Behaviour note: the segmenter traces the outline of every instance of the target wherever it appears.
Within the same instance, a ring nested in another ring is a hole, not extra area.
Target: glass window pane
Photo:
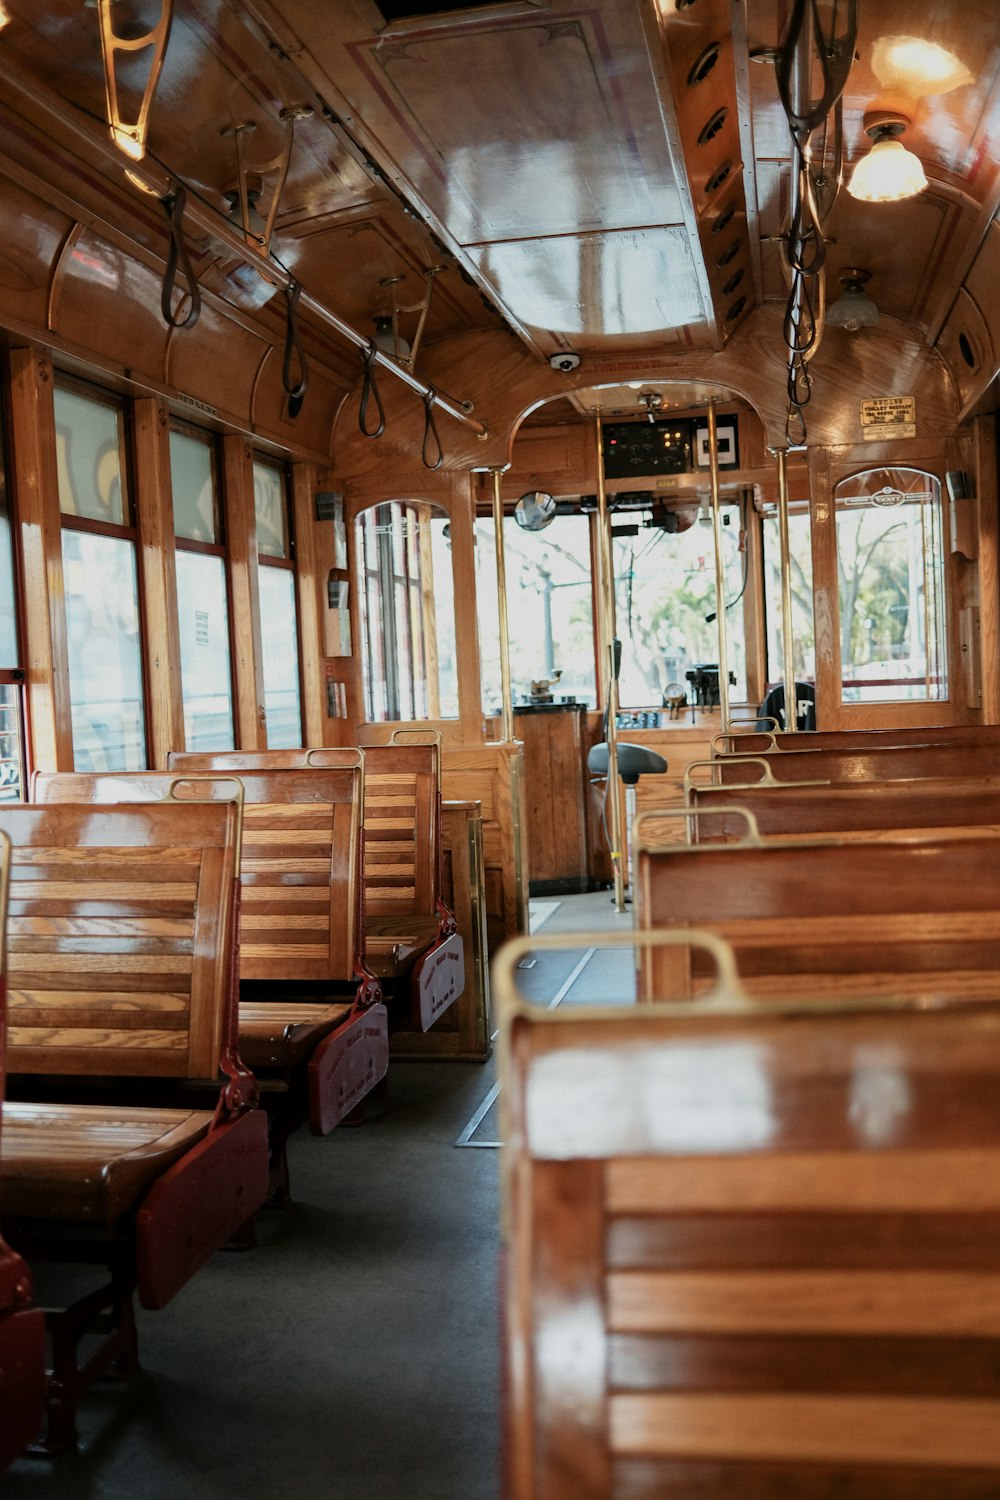
[[[294,574],[288,569],[264,566],[259,569],[259,585],[267,741],[268,748],[296,747],[303,743],[298,664],[298,645]]]
[[[122,468],[122,413],[117,408],[58,387],[54,393],[57,449],[57,473],[60,508],[63,513],[120,525],[127,524]]]
[[[253,466],[257,547],[258,555],[288,559],[289,555],[287,518],[285,496],[284,476],[281,470],[257,461]]]
[[[221,543],[221,529],[216,487],[212,445],[185,433],[170,431],[170,459],[175,535],[180,538],[212,544]]]
[[[908,469],[886,469],[855,476],[839,484],[835,492],[843,703],[946,699],[948,695],[945,619],[944,563],[940,486],[935,476]]]
[[[23,688],[12,684],[0,684],[0,802],[25,800],[24,776],[23,701]]]
[[[62,539],[75,769],[84,771],[144,769],[146,761],[135,550],[130,540],[64,529]]]
[[[558,516],[540,533],[525,532],[510,516],[503,522],[508,589],[508,618],[513,702],[528,702],[532,682],[562,673],[553,691],[556,699],[564,697],[596,708],[595,661],[590,549],[590,524],[587,516]],[[499,632],[493,520],[476,523],[477,593],[480,642],[483,710],[490,715],[500,710]]]
[[[613,540],[617,626],[623,649],[618,698],[623,709],[660,706],[669,687],[686,693],[690,704],[695,701],[692,682],[686,676],[698,665],[718,666],[719,636],[716,612],[715,552],[713,526],[705,506],[702,515],[682,531],[642,530],[637,537],[620,537]],[[721,537],[724,572],[724,597],[728,669],[736,678],[729,692],[735,701],[746,700],[746,656],[743,612],[739,605],[746,577],[747,557],[738,506],[724,504]]]
[[[449,718],[458,718],[458,679],[450,525],[447,514],[435,506],[414,502],[387,502],[362,513],[357,519],[359,565],[363,575],[357,594],[362,603],[363,674],[366,711],[370,722]]]
[[[789,513],[789,538],[791,569],[794,670],[796,681],[815,682],[815,639],[813,613],[811,526],[808,509]],[[784,655],[782,634],[780,537],[777,513],[769,511],[764,515],[762,525],[767,642],[767,674],[769,685],[784,679]]]
[[[227,750],[235,748],[225,567],[220,557],[178,550],[176,560],[182,686],[186,748],[191,751]]]

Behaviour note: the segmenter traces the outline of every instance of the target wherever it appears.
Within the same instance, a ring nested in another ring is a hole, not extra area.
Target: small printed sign
[[[915,438],[916,434],[916,406],[915,397],[887,396],[863,400],[860,405],[860,417],[863,439],[873,441]]]
[[[209,614],[205,611],[195,610],[194,614],[195,636],[196,645],[208,647],[209,643]]]

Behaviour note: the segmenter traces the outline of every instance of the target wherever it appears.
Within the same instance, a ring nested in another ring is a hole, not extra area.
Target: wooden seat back
[[[768,753],[760,757],[725,756],[706,767],[689,767],[689,782],[710,779],[717,784],[739,784],[765,779],[767,767],[776,780],[784,782],[821,781],[836,784],[904,779],[991,777],[1000,778],[1000,742],[979,745],[968,744],[879,746],[869,750],[792,750]]]
[[[152,806],[0,805],[0,826],[14,847],[10,884],[8,972],[9,1016],[8,1069],[16,1072],[216,1078],[224,1051],[235,1051],[233,999],[235,878],[240,834],[240,807],[229,801],[201,807],[172,802]]]
[[[800,841],[777,839],[759,843],[640,848],[636,854],[636,915],[640,926],[679,930],[702,926],[733,944],[741,978],[750,994],[769,998],[804,995],[833,999],[856,992],[1000,999],[1000,837],[986,834],[972,839],[941,835],[868,842],[840,839]],[[682,948],[665,955],[645,955],[639,977],[642,997],[687,998],[705,985],[696,957]]]
[[[1000,784],[967,779],[960,781],[930,779],[849,784],[832,787],[801,784],[733,786],[691,786],[688,805],[694,810],[713,814],[693,822],[693,842],[730,842],[743,839],[747,830],[743,816],[733,809],[746,808],[754,814],[760,834],[767,836],[784,835],[799,838],[831,834],[864,838],[876,838],[908,831],[991,831],[1000,834]],[[648,842],[654,841],[656,813],[643,814],[639,835]]]
[[[440,897],[440,746],[434,743],[408,744],[366,746],[363,752],[364,798],[364,910],[367,917],[436,916]],[[318,748],[255,752],[171,753],[170,767],[190,771],[215,771],[278,768],[320,769],[344,763],[345,756],[355,756],[360,752]]]
[[[716,994],[713,1006],[542,1010],[508,1003],[520,943],[494,967],[494,983],[504,1011],[504,1183],[505,1495],[510,1500],[831,1500],[842,1495],[868,1500],[983,1500],[1000,1486],[1000,1276],[1000,1008],[924,1011],[867,1005],[837,1012],[792,1005],[752,1007]]]
[[[240,978],[350,982],[358,976],[361,964],[360,871],[362,799],[361,774],[357,765],[325,770],[256,770],[227,764],[221,775],[237,775],[243,789],[243,837],[241,857]],[[176,772],[39,774],[33,782],[33,795],[41,803],[94,802],[162,796],[179,778]],[[179,796],[212,797],[211,780],[185,773],[178,786]]]
[[[836,730],[801,732],[777,731],[771,732],[727,731],[715,736],[712,746],[714,755],[745,754],[765,754],[774,751],[796,751],[836,749],[861,751],[874,748],[943,745],[975,745],[986,746],[1000,744],[1000,724],[979,724],[885,729]]]
[[[44,1311],[31,1306],[32,1277],[21,1256],[11,1249],[0,1235],[0,1413],[0,1473],[34,1440],[41,1426],[45,1401],[45,1338]],[[11,849],[8,836],[0,834],[0,1146],[2,1142],[2,1123],[5,1076],[7,1002],[5,976],[6,946],[6,920]],[[0,1183],[0,1214],[3,1206],[2,1187]]]

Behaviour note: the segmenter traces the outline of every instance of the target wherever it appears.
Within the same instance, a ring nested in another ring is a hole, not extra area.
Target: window
[[[450,527],[447,513],[434,505],[413,501],[391,501],[366,510],[358,518],[359,611],[364,649],[362,655],[366,717],[371,722],[458,718],[458,681]]]
[[[866,471],[836,485],[835,499],[843,700],[844,704],[908,700],[940,700],[948,697],[941,500],[940,484],[934,476],[916,470],[899,468]]]
[[[594,630],[589,517],[582,515],[558,515],[542,532],[524,531],[511,516],[504,520],[504,546],[508,587],[507,608],[513,702],[528,702],[532,682],[562,674],[552,690],[555,695],[596,707]],[[476,564],[483,712],[498,713],[501,695],[494,522],[491,517],[476,522]]]
[[[259,577],[259,592],[267,742],[268,748],[296,747],[303,743],[295,579],[285,470],[274,464],[256,459],[253,467]]]
[[[61,386],[55,392],[58,487],[62,520],[62,548],[75,768],[85,771],[141,769],[147,764],[135,528],[128,486],[124,411],[112,400]]]
[[[618,536],[613,539],[617,628],[623,646],[618,700],[623,708],[661,705],[666,688],[677,688],[694,701],[687,675],[697,665],[717,666],[719,653],[713,528],[708,508],[703,506],[696,520],[692,506],[679,512],[685,529],[675,532],[642,528],[635,537]],[[724,568],[728,669],[737,679],[730,696],[743,701],[746,697],[746,651],[742,609],[735,607],[743,597],[748,553],[738,504],[723,503],[721,537]]]
[[[226,561],[214,445],[209,437],[188,429],[174,428],[169,435],[176,553],[176,568],[185,740],[188,751],[228,750],[235,747]]]

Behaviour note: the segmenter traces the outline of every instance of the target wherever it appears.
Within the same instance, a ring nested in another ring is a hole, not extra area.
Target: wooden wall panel
[[[297,597],[305,743],[311,746],[327,744],[326,732],[329,721],[326,714],[323,635],[321,622],[329,560],[324,563],[323,540],[320,523],[316,523],[314,494],[318,488],[316,466],[310,463],[299,463],[292,466],[291,502],[294,516]]]
[[[237,748],[250,750],[267,748],[264,703],[256,534],[251,446],[243,437],[229,436],[223,440],[223,475],[230,578],[230,598],[234,652],[233,663],[236,698]]]
[[[72,240],[60,265],[58,285],[54,287],[51,326],[61,338],[85,350],[91,349],[117,365],[156,376],[162,371],[168,331],[159,311],[160,281],[150,269],[85,228]]]
[[[50,269],[73,226],[73,221],[57,209],[42,202],[9,176],[3,175],[0,186],[5,212],[3,244],[0,253],[0,321],[42,329],[48,324]]]
[[[157,398],[139,398],[133,407],[136,466],[136,490],[148,690],[147,734],[151,766],[165,770],[168,751],[185,746],[177,598],[173,503],[170,477],[169,417],[165,402]]]
[[[39,770],[73,770],[70,693],[61,545],[61,524],[57,478],[52,366],[47,357],[36,349],[22,348],[11,351],[11,425],[9,453],[20,538],[20,550],[25,589],[23,658],[27,676],[27,699],[32,765]]]

